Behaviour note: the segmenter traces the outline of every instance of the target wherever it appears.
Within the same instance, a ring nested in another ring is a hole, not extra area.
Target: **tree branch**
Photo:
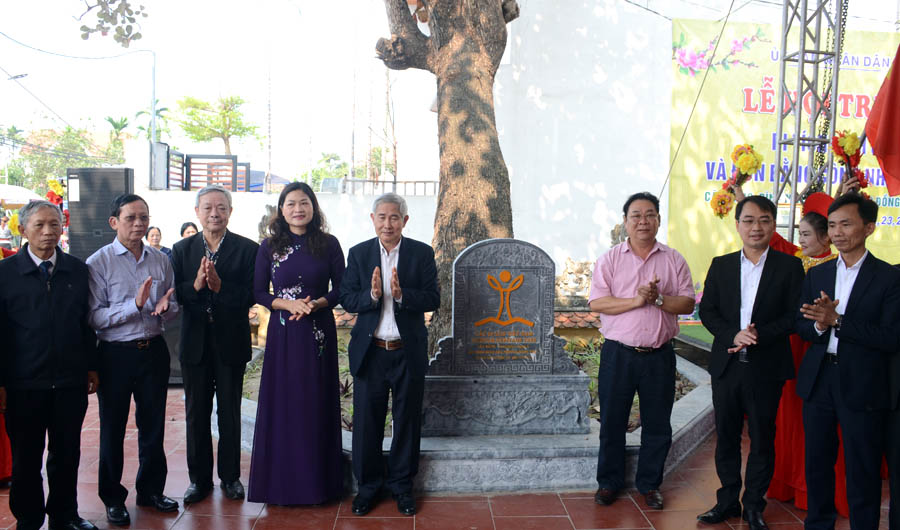
[[[380,38],[376,44],[376,55],[389,68],[399,70],[410,68],[416,68],[431,71],[429,64],[430,60],[430,46],[429,39],[418,29],[415,17],[409,11],[407,0],[384,0],[389,22],[391,35],[390,39]]]

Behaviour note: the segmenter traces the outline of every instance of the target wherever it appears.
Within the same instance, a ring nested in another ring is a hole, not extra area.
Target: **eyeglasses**
[[[768,226],[774,223],[774,219],[767,217],[761,218],[754,218],[740,219],[740,223],[747,226],[752,226],[756,224],[760,226]]]
[[[659,215],[654,213],[649,214],[641,215],[632,214],[627,216],[627,219],[632,222],[639,222],[645,220],[651,222],[655,221],[659,219]]]

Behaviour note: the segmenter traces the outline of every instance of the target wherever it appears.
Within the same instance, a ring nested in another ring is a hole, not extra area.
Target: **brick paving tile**
[[[715,436],[706,439],[674,470],[668,474],[661,488],[666,508],[661,511],[649,509],[640,493],[633,489],[622,491],[618,500],[610,506],[599,506],[593,501],[594,490],[547,492],[521,492],[506,494],[430,494],[417,497],[418,513],[413,517],[402,516],[390,496],[384,496],[366,517],[354,516],[351,511],[352,496],[325,505],[288,507],[228,500],[217,485],[208,499],[169,514],[135,506],[134,476],[137,469],[137,441],[132,409],[124,449],[126,460],[122,483],[130,490],[126,505],[133,519],[129,530],[513,530],[702,529],[747,529],[746,524],[737,517],[719,525],[705,525],[696,521],[696,515],[715,505],[715,493],[719,485],[714,466]],[[112,528],[106,520],[104,507],[97,494],[99,425],[97,398],[92,395],[82,431],[82,455],[79,469],[78,498],[80,515],[103,529]],[[168,394],[165,443],[168,471],[165,493],[181,503],[183,494],[189,483],[186,461],[183,390],[171,387]],[[806,513],[789,503],[770,500],[764,516],[773,530],[800,529]],[[0,530],[16,527],[8,506],[8,489],[0,489]],[[889,493],[886,480],[883,490],[882,527],[887,527]],[[242,481],[247,485],[250,455],[242,454]],[[850,528],[848,519],[838,518],[837,530]],[[742,444],[745,457],[749,442],[745,437]]]

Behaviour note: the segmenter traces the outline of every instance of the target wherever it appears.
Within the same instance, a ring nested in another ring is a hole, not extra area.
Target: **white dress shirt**
[[[48,273],[52,273],[52,272],[55,267],[57,259],[57,256],[55,248],[53,253],[51,257],[46,260],[41,259],[33,253],[31,249],[30,243],[27,247],[29,256],[38,268],[43,261],[50,261],[52,266]]]
[[[380,253],[382,288],[382,306],[380,319],[374,333],[374,337],[383,340],[400,340],[400,334],[394,314],[394,303],[400,304],[403,298],[394,300],[391,291],[391,279],[393,275],[393,269],[398,266],[399,250],[403,239],[389,253],[385,248],[379,238],[378,242]],[[374,303],[378,301],[370,292]]]
[[[753,308],[761,279],[761,277],[769,249],[767,248],[760,257],[755,265],[745,254],[742,250],[740,258],[741,268],[741,290],[740,323],[741,329],[746,329],[751,322]]]
[[[867,249],[863,256],[851,267],[847,267],[842,255],[839,255],[836,261],[835,298],[838,302],[835,310],[840,316],[845,313],[848,301],[862,264],[868,255]],[[837,354],[839,341],[836,336],[835,329],[831,326],[829,341],[826,350],[828,353]],[[820,331],[814,324],[814,328],[819,335],[825,334],[825,331]]]

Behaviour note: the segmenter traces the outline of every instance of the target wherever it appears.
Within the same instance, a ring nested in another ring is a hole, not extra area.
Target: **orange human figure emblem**
[[[501,294],[501,303],[496,317],[491,317],[485,318],[475,323],[474,326],[478,327],[490,322],[505,326],[515,323],[520,323],[528,326],[533,327],[534,323],[528,320],[517,317],[512,317],[510,310],[510,300],[511,292],[520,288],[524,280],[524,275],[521,274],[510,282],[511,274],[509,271],[505,270],[500,273],[500,277],[499,281],[491,274],[487,274],[487,280],[490,286]],[[506,313],[507,320],[500,320],[504,312]],[[508,284],[505,288],[502,284]]]

